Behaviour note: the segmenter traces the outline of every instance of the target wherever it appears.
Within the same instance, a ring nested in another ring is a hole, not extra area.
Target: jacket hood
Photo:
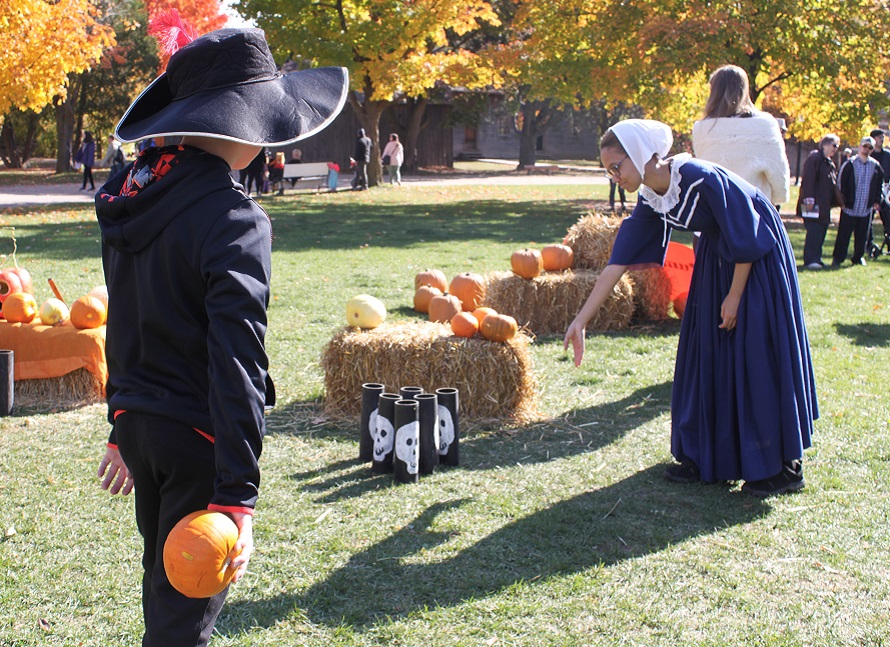
[[[96,211],[104,243],[120,251],[132,254],[144,249],[180,214],[192,210],[212,193],[218,201],[219,192],[230,188],[231,206],[249,198],[235,188],[227,163],[218,157],[189,146],[162,147],[145,150],[127,171],[118,174],[101,187],[96,197]]]

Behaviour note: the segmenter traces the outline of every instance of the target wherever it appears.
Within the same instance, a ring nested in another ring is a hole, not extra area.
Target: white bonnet
[[[663,123],[654,120],[634,119],[627,119],[613,125],[610,129],[615,135],[628,155],[641,176],[644,177],[644,168],[654,154],[663,159],[669,153],[673,142],[673,137],[670,127]]]

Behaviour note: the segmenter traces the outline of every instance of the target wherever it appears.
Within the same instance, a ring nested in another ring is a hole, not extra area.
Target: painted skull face
[[[373,460],[379,462],[383,461],[387,455],[392,452],[394,440],[394,431],[392,422],[383,416],[376,415],[376,410],[371,416],[376,420],[373,426],[369,425],[374,445]]]
[[[417,474],[418,470],[419,422],[412,422],[399,428],[395,434],[395,449],[396,455],[406,466],[409,474]]]
[[[438,452],[441,456],[447,454],[449,447],[453,443],[455,435],[454,430],[454,424],[450,410],[441,405],[437,405],[438,415],[438,429],[439,433],[438,448]]]

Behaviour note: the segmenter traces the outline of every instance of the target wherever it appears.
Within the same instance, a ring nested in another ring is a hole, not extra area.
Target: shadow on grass
[[[440,471],[451,469],[470,470],[488,470],[508,463],[514,465],[516,456],[522,456],[522,464],[533,464],[595,451],[612,443],[631,431],[668,412],[670,408],[671,382],[665,382],[639,389],[621,399],[572,411],[571,418],[561,417],[539,422],[527,427],[505,431],[474,431],[461,437],[461,466],[454,468],[439,467]],[[392,475],[371,473],[370,464],[355,460],[340,460],[319,469],[292,474],[290,478],[300,482],[301,490],[317,493],[316,502],[322,504],[359,497],[392,482]],[[353,427],[327,430],[318,435],[341,439],[346,437],[358,443],[358,423]],[[274,414],[288,417],[286,406],[284,411]]]
[[[844,324],[838,323],[835,327],[838,333],[852,340],[856,345],[863,346],[890,346],[890,324],[868,322],[859,324]]]
[[[670,485],[661,478],[662,465],[655,465],[607,487],[578,495],[508,524],[447,559],[438,562],[418,561],[424,553],[451,541],[455,532],[443,528],[436,518],[450,510],[475,504],[470,500],[460,499],[436,503],[384,540],[355,555],[348,562],[305,591],[232,604],[231,617],[250,617],[255,626],[268,627],[301,608],[311,621],[334,627],[348,625],[361,630],[429,608],[453,606],[497,593],[517,583],[531,583],[552,577],[584,571],[661,551],[684,541],[755,520],[769,513],[770,505],[717,485]],[[224,617],[217,627],[225,636],[241,631],[234,627],[226,628]]]

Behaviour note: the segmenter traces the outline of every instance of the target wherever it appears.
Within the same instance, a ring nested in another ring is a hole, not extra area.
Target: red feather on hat
[[[157,14],[150,19],[148,33],[156,39],[163,54],[169,57],[181,48],[194,40],[197,36],[195,29],[183,22],[177,10],[174,8]]]

